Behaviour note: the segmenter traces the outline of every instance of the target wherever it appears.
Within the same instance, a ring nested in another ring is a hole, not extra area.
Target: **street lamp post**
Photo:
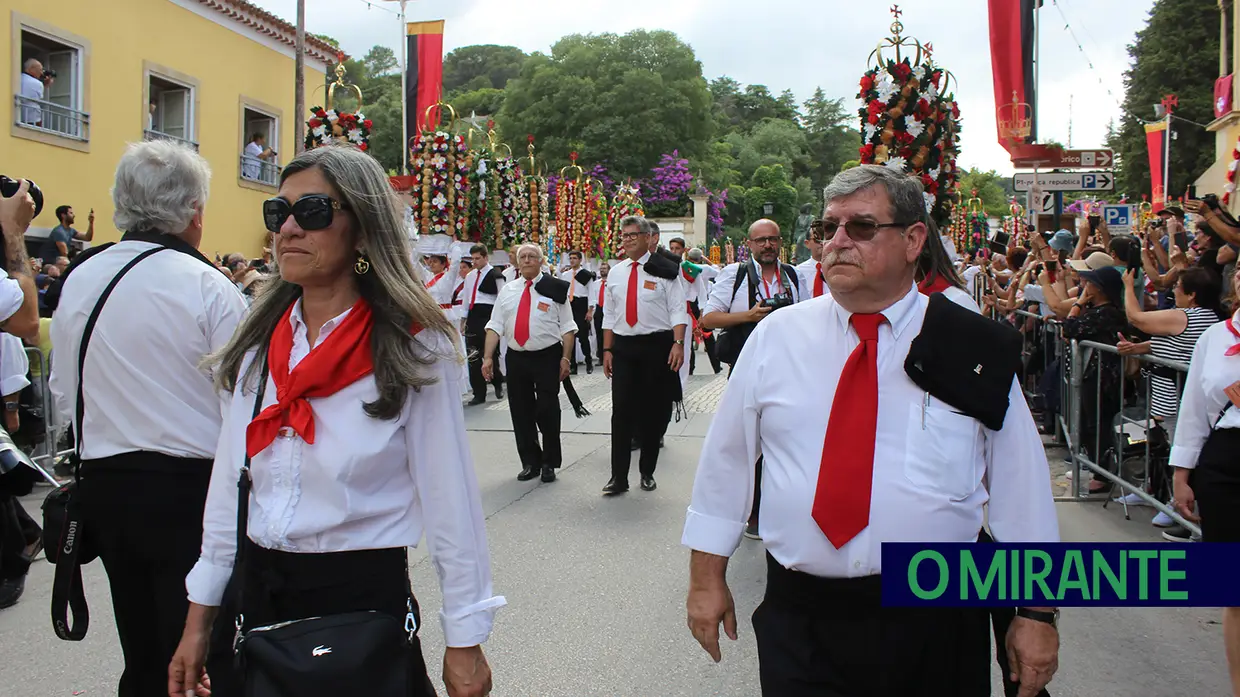
[[[774,203],[769,201],[763,204],[763,212],[765,217],[769,217],[773,215],[774,209]]]

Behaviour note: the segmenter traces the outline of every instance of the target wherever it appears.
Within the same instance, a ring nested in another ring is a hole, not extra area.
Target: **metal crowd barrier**
[[[58,449],[60,439],[69,424],[60,425],[49,383],[50,369],[50,361],[38,347],[26,347],[25,352],[31,368],[30,377],[38,405],[41,409],[43,420],[43,441],[34,448],[35,452],[31,454],[31,460],[44,469],[51,469],[60,459],[73,453],[75,449],[71,448],[62,450]],[[34,375],[36,365],[40,375]]]

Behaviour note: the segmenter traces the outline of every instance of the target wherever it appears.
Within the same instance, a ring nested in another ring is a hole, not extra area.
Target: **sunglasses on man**
[[[302,197],[292,204],[280,197],[269,199],[263,203],[263,214],[265,226],[270,232],[278,233],[287,219],[292,216],[301,229],[308,231],[321,230],[330,226],[336,210],[346,210],[339,202],[325,194],[311,194]]]
[[[872,240],[881,228],[907,228],[914,224],[897,222],[887,223],[879,223],[861,220],[851,220],[841,225],[838,221],[823,218],[820,230],[821,238],[824,242],[832,240],[839,228],[844,227],[850,240],[864,242]]]

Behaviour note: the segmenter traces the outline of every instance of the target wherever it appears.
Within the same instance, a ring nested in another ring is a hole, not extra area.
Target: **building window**
[[[89,115],[83,110],[83,48],[42,32],[23,27],[21,31],[21,64],[20,89],[15,98],[15,112],[17,125],[83,141],[89,141]]]
[[[151,74],[148,77],[148,97],[145,139],[167,139],[182,143],[197,150],[198,144],[195,139],[194,86]]]
[[[243,125],[244,143],[240,158],[241,179],[275,186],[278,182],[280,170],[278,153],[279,117],[248,106],[243,109]]]

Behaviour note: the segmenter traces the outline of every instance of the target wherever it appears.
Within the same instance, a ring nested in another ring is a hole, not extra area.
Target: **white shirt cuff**
[[[201,557],[186,577],[186,587],[189,601],[199,605],[210,607],[220,607],[225,590],[233,572],[233,567],[225,567],[214,565]]]
[[[498,608],[506,605],[506,599],[502,596],[496,596],[464,608],[450,615],[441,609],[439,614],[446,647],[470,647],[482,644],[488,639],[492,629],[495,613]]]
[[[1200,448],[1181,446],[1173,446],[1169,458],[1169,465],[1173,467],[1185,469],[1195,469],[1200,453]]]
[[[0,395],[6,395],[15,394],[22,391],[26,387],[30,385],[30,381],[23,375],[15,375],[0,380]]]
[[[707,515],[695,511],[689,507],[681,544],[695,550],[729,558],[739,547],[745,526],[744,522],[733,521]]]

